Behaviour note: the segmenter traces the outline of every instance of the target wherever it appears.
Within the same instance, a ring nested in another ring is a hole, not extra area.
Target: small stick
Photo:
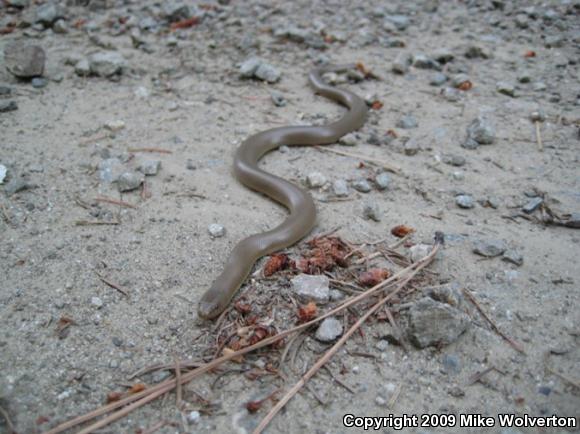
[[[330,368],[326,365],[322,367],[325,368],[333,380],[339,385],[352,394],[356,394],[356,393],[352,388],[336,377]]]
[[[544,149],[542,141],[541,133],[540,128],[540,123],[539,121],[535,121],[534,124],[535,124],[536,136],[538,147],[540,151],[543,151]]]
[[[160,421],[151,427],[141,431],[138,431],[142,434],[152,434],[168,424],[167,421]]]
[[[491,366],[480,372],[477,372],[470,377],[466,385],[468,386],[472,385],[477,382],[484,376],[495,369],[493,366]]]
[[[8,427],[10,431],[8,432],[11,434],[16,432],[15,428],[6,410],[4,410],[0,405],[0,414],[2,415],[6,422],[6,424]]]
[[[183,408],[182,407],[182,393],[181,374],[181,370],[179,360],[176,356],[175,358],[175,367],[176,389],[176,407],[179,409]]]
[[[376,159],[371,158],[356,154],[338,150],[326,147],[315,146],[316,150],[334,153],[339,155],[346,156],[359,159],[378,166],[383,168],[386,170],[396,174],[400,174],[402,172],[397,168],[382,160]]]
[[[401,382],[397,387],[390,400],[388,401],[387,406],[390,409],[392,409],[402,390],[402,388],[403,384]]]
[[[98,197],[94,199],[96,200],[94,201],[108,203],[125,207],[134,209],[138,207],[130,203],[119,200],[111,199],[113,198],[102,197]]]
[[[117,290],[118,291],[128,298],[129,296],[128,292],[120,286],[110,281],[96,271],[95,272],[101,281],[110,287]]]
[[[76,221],[75,224],[76,226],[80,226],[101,225],[118,225],[121,223],[118,221],[109,221],[111,222],[103,221],[95,221],[79,220],[81,221]]]
[[[526,354],[522,346],[514,340],[502,332],[499,328],[494,322],[485,312],[481,306],[477,301],[473,294],[465,288],[461,288],[464,293],[470,300],[481,314],[488,322],[496,332],[503,338],[515,349],[519,352]]]
[[[131,152],[140,152],[157,153],[172,154],[172,151],[160,148],[150,147],[146,147],[142,148],[129,148],[128,151]]]

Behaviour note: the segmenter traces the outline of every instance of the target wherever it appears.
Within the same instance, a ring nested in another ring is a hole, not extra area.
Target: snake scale
[[[364,101],[354,93],[326,84],[321,76],[326,72],[338,72],[354,67],[350,65],[320,67],[310,72],[309,77],[310,84],[316,93],[346,106],[348,110],[339,120],[324,126],[288,126],[271,129],[258,133],[246,139],[236,151],[233,168],[235,177],[248,188],[263,193],[289,210],[289,215],[283,223],[271,230],[250,236],[240,241],[233,249],[221,273],[200,300],[197,312],[201,318],[211,319],[220,315],[228,305],[236,292],[249,274],[255,262],[261,257],[294,244],[310,232],[316,221],[316,209],[313,199],[308,192],[281,178],[260,169],[257,164],[263,155],[283,145],[291,146],[320,145],[335,143],[340,137],[361,127],[366,119],[367,107]]]

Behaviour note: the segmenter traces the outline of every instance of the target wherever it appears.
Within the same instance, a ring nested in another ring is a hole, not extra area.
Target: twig
[[[540,124],[539,120],[534,122],[535,126],[536,136],[538,147],[540,151],[543,151],[544,149],[542,141],[541,133],[540,128]]]
[[[479,381],[482,377],[486,375],[490,372],[496,369],[495,368],[494,366],[491,366],[480,372],[477,372],[470,377],[466,385],[470,386]]]
[[[326,147],[316,146],[314,147],[320,151],[329,152],[344,156],[346,156],[362,160],[374,165],[384,168],[386,170],[396,174],[400,174],[401,170],[382,160],[378,159],[371,158],[356,154],[338,150]]]
[[[168,424],[168,422],[166,421],[161,421],[157,423],[149,428],[145,429],[146,430],[138,431],[142,434],[152,434],[154,433]]]
[[[158,153],[171,154],[172,154],[172,151],[160,148],[150,147],[145,147],[143,148],[129,148],[128,151],[133,153],[138,152]]]
[[[77,226],[81,226],[100,225],[118,225],[121,223],[118,221],[95,221],[79,220],[81,221],[76,221],[75,224]]]
[[[312,320],[272,336],[240,350],[226,354],[183,375],[181,379],[182,385],[228,361],[253,351],[270,345],[298,331],[304,330],[326,318],[332,316],[349,307],[394,284],[406,274],[411,274],[404,280],[405,283],[430,263],[440,247],[438,242],[429,254],[419,261],[400,271],[361,294],[346,300],[342,304],[322,315]],[[173,389],[176,385],[176,379],[170,379],[149,388],[143,391],[109,404],[65,422],[50,430],[44,434],[56,434],[124,406],[124,408],[93,424],[83,430],[78,434],[88,434],[121,418],[132,411],[163,395]]]
[[[465,288],[461,288],[464,293],[475,306],[481,314],[488,322],[496,332],[503,338],[515,349],[519,352],[526,354],[522,346],[514,340],[502,332],[492,319],[487,315],[481,306],[478,302],[473,294]]]
[[[10,431],[8,432],[11,434],[16,432],[15,428],[6,410],[4,410],[0,405],[0,414],[2,415],[6,422],[6,424],[8,427]]]
[[[389,401],[388,400],[387,407],[390,409],[392,409],[402,390],[403,384],[404,383],[400,383],[397,387]]]
[[[175,367],[176,389],[176,407],[181,410],[182,404],[182,393],[181,374],[181,370],[178,358],[176,356],[175,359]]]
[[[133,209],[138,208],[134,205],[123,201],[105,197],[99,197],[95,198],[95,201],[113,204]]]
[[[128,292],[119,285],[115,283],[110,281],[96,271],[95,272],[95,273],[101,281],[110,287],[117,290],[118,291],[128,298],[129,296]]]
[[[336,377],[330,368],[326,365],[322,367],[325,368],[329,374],[332,379],[339,385],[349,392],[354,395],[356,393],[352,388]]]

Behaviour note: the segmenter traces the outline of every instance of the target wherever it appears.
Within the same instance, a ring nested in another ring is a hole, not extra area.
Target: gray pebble
[[[143,174],[135,172],[124,172],[118,177],[116,181],[117,183],[117,187],[120,192],[125,192],[134,190],[141,186],[144,181],[144,177]]]
[[[271,99],[275,106],[279,107],[283,107],[287,105],[287,102],[283,94],[275,90],[270,92]]]
[[[208,231],[209,233],[212,238],[219,238],[224,236],[226,232],[226,230],[224,226],[220,224],[215,223],[208,225]]]
[[[413,56],[413,64],[416,68],[425,69],[434,69],[439,71],[442,69],[441,65],[437,61],[430,57],[424,54],[420,53]]]
[[[83,77],[90,75],[91,71],[90,64],[88,59],[80,59],[75,65],[75,73],[80,76]]]
[[[91,73],[100,77],[110,77],[121,74],[128,64],[125,59],[119,52],[113,51],[100,51],[92,54],[88,60]]]
[[[468,75],[463,73],[459,74],[457,74],[452,78],[451,83],[451,85],[456,88],[458,88],[464,83],[471,80]]]
[[[404,74],[408,71],[413,59],[410,53],[406,52],[400,52],[396,57],[391,66],[392,71],[398,74]]]
[[[0,96],[8,96],[12,94],[12,88],[6,85],[4,85],[0,84]]]
[[[465,145],[464,143],[464,147],[471,149],[470,145],[471,147],[475,142],[475,147],[480,144],[490,144],[494,143],[495,139],[495,128],[490,121],[483,117],[478,117],[472,121],[469,125],[467,129],[467,140]]]
[[[65,17],[65,9],[61,6],[55,2],[48,2],[41,5],[36,8],[36,17],[35,21],[49,27],[57,20]]]
[[[469,195],[459,195],[457,196],[456,197],[456,204],[461,208],[466,209],[470,209],[474,207],[474,199]]]
[[[186,419],[189,424],[195,424],[199,423],[201,419],[201,415],[199,411],[195,411],[195,410],[187,413]]]
[[[531,82],[532,76],[530,71],[523,71],[518,74],[517,79],[520,83],[527,83]]]
[[[413,138],[404,143],[404,151],[405,155],[411,156],[415,155],[419,152],[420,148],[418,141],[414,138]]]
[[[415,128],[418,126],[418,122],[414,116],[410,114],[405,114],[407,115],[402,116],[397,122],[396,126],[400,128],[406,129],[410,129]]]
[[[318,188],[323,186],[327,181],[327,179],[322,173],[318,172],[311,172],[311,173],[307,175],[306,183],[309,188]]]
[[[453,374],[457,374],[461,371],[461,367],[459,359],[456,355],[449,354],[445,354],[442,359],[442,361],[443,367],[445,372]]]
[[[375,183],[378,189],[380,190],[384,190],[389,188],[391,183],[391,178],[388,174],[383,172],[383,173],[378,174],[375,178]]]
[[[281,75],[280,71],[273,66],[267,63],[261,63],[256,70],[254,74],[255,77],[263,81],[270,83],[274,83],[280,80]]]
[[[456,102],[460,100],[461,98],[461,93],[462,92],[457,89],[450,87],[446,87],[441,90],[441,94],[445,100],[449,101],[450,102]]]
[[[32,87],[37,88],[43,88],[47,86],[48,82],[48,81],[46,78],[42,77],[34,77],[33,79],[32,77],[31,83]]]
[[[524,260],[523,256],[517,251],[513,249],[508,249],[503,253],[502,260],[509,262],[518,266],[520,266],[523,264]]]
[[[356,133],[348,133],[340,138],[338,143],[344,146],[354,146],[358,143],[358,138]]]
[[[508,96],[515,97],[515,88],[513,84],[506,82],[501,81],[496,84],[496,90],[500,93]]]
[[[527,214],[531,214],[541,206],[543,202],[543,198],[541,197],[535,197],[529,201],[522,207],[522,211],[526,213]]]
[[[362,178],[356,178],[352,183],[352,187],[356,190],[363,193],[367,193],[371,191],[371,186],[367,180],[368,179]]]
[[[432,53],[432,58],[434,59],[441,64],[445,64],[450,62],[451,61],[455,58],[455,56],[451,50],[446,48],[441,48],[436,50],[436,51]]]
[[[476,45],[471,45],[466,48],[465,52],[465,56],[470,59],[477,58],[487,59],[491,57],[491,51],[485,47],[480,46]]]
[[[316,339],[322,342],[331,342],[338,338],[343,332],[343,327],[341,321],[340,321],[334,317],[328,317],[322,321],[315,334]]]
[[[425,244],[416,244],[409,249],[410,257],[411,261],[414,263],[419,261],[426,257],[431,252],[433,248],[431,245]]]
[[[495,239],[490,239],[486,240],[478,240],[474,241],[473,246],[473,252],[482,256],[487,257],[495,257],[500,255],[504,253],[507,249],[507,245],[503,240]]]
[[[470,318],[460,310],[443,303],[438,302],[429,297],[424,297],[413,304],[408,313],[408,328],[407,333],[412,344],[420,348],[431,346],[447,345],[455,341],[471,324]]]
[[[341,291],[336,289],[331,289],[330,292],[330,300],[334,302],[343,300],[345,298],[345,294]]]
[[[466,164],[466,160],[463,156],[452,154],[444,154],[442,157],[442,161],[446,164],[457,167],[460,167]]]
[[[385,17],[386,22],[392,24],[396,29],[397,30],[402,31],[406,29],[410,24],[410,20],[408,16],[402,15],[389,15]]]
[[[540,109],[541,110],[533,111],[530,115],[530,120],[533,122],[541,122],[545,121],[546,117],[545,113]]]
[[[0,164],[0,184],[3,184],[5,178],[7,173],[7,169],[5,165]]]
[[[16,101],[10,100],[0,100],[0,113],[14,111],[18,109],[18,105],[17,105]]]
[[[57,34],[64,34],[68,33],[69,29],[67,24],[65,20],[63,19],[59,19],[54,22],[54,23],[52,27],[53,31]]]
[[[547,89],[547,87],[545,83],[541,82],[537,82],[533,84],[532,87],[534,91],[543,91]]]
[[[30,78],[42,75],[45,67],[46,55],[44,50],[40,46],[34,45],[30,45],[19,41],[7,44],[4,50],[4,63],[8,71],[15,76],[21,78]]]
[[[254,76],[254,74],[258,68],[263,62],[261,59],[253,57],[248,59],[242,63],[239,69],[240,76],[243,78],[250,78]]]
[[[139,171],[145,175],[152,176],[157,174],[161,166],[161,161],[157,160],[149,160],[142,162],[139,167]]]
[[[329,280],[327,276],[323,275],[314,275],[300,274],[291,280],[293,291],[303,302],[313,301],[319,303],[327,303],[330,297]]]
[[[378,204],[375,202],[366,202],[363,206],[363,218],[377,222],[381,221],[381,213]]]
[[[98,309],[102,308],[104,304],[101,298],[95,296],[91,298],[91,304],[94,306]]]
[[[4,190],[7,196],[11,196],[19,192],[23,191],[32,187],[26,179],[22,177],[14,177],[5,185]]]
[[[447,80],[447,76],[444,74],[440,72],[436,72],[431,75],[429,80],[429,84],[433,86],[440,86],[444,84]]]
[[[340,197],[344,197],[348,196],[349,192],[348,185],[346,181],[342,179],[339,179],[334,181],[332,186],[333,190],[335,196]]]

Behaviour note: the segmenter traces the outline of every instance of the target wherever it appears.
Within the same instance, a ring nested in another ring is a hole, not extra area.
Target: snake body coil
[[[264,194],[288,208],[290,214],[284,222],[272,230],[245,238],[235,246],[222,272],[210,288],[201,298],[198,309],[199,316],[209,319],[214,318],[224,311],[236,292],[248,275],[257,259],[293,244],[310,232],[316,222],[316,209],[311,195],[297,186],[281,178],[261,170],[258,166],[258,162],[263,155],[283,145],[321,145],[334,143],[342,136],[361,127],[365,122],[367,111],[366,103],[355,94],[326,84],[320,76],[325,72],[342,70],[352,67],[346,66],[324,67],[313,70],[309,75],[310,84],[318,94],[341,103],[349,109],[339,121],[323,126],[291,126],[276,128],[258,133],[245,140],[237,150],[234,160],[234,173],[238,180],[248,187]]]

